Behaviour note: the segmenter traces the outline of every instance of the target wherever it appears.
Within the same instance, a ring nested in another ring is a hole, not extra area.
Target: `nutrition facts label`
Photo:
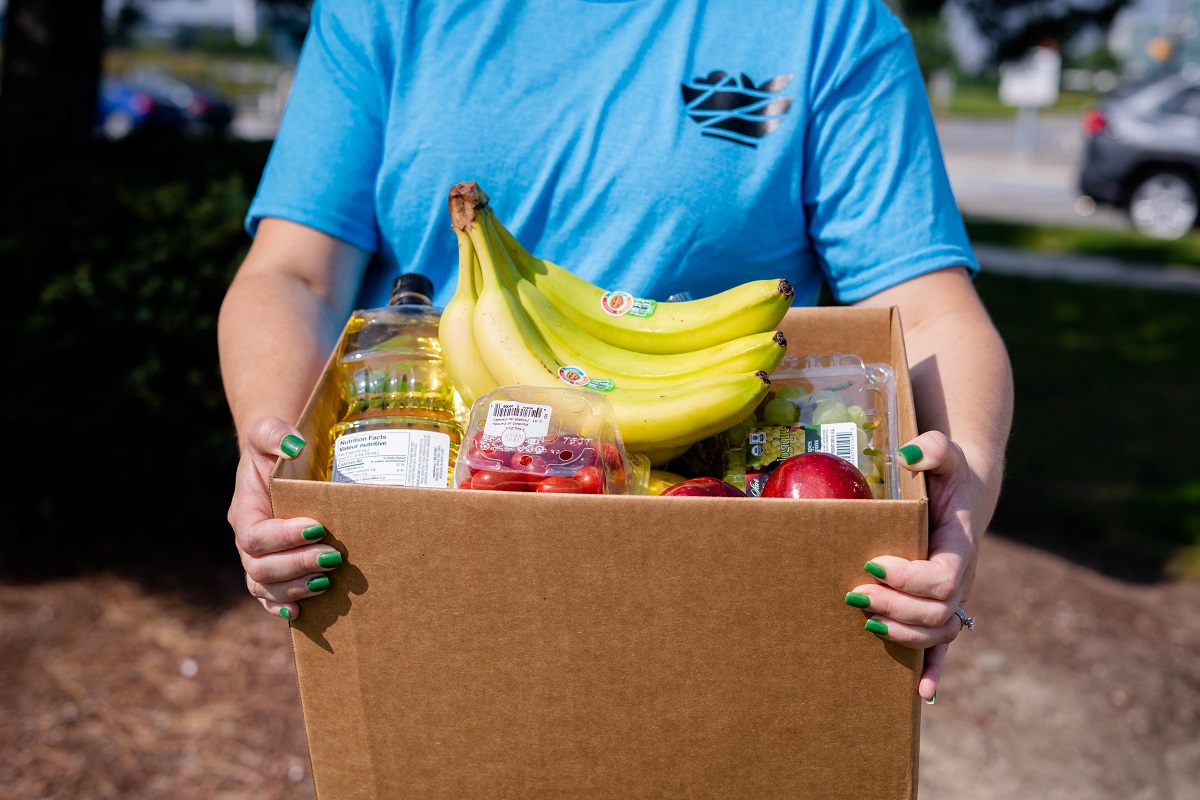
[[[399,430],[382,430],[344,435],[335,440],[331,480],[335,482],[361,483],[416,487],[446,488],[449,482],[450,437],[445,433],[407,429]]]

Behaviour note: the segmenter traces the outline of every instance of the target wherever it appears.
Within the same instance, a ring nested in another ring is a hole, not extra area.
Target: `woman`
[[[908,33],[881,2],[762,3],[747,15],[744,4],[630,0],[516,4],[498,1],[393,5],[317,3],[287,111],[246,224],[255,240],[222,306],[219,334],[225,386],[243,449],[230,515],[251,593],[271,612],[295,619],[302,599],[327,588],[341,556],[321,541],[319,519],[271,519],[266,480],[277,456],[294,457],[303,445],[294,424],[351,309],[384,305],[389,281],[401,270],[432,277],[442,306],[454,288],[455,246],[444,201],[450,185],[472,179],[489,189],[500,216],[529,250],[566,266],[597,285],[661,299],[678,290],[704,296],[753,278],[787,278],[796,288],[796,305],[815,303],[824,283],[843,304],[900,308],[921,435],[899,449],[905,468],[928,472],[932,513],[929,558],[915,562],[879,553],[846,602],[869,610],[868,632],[928,652],[918,692],[933,701],[947,645],[962,631],[981,537],[997,503],[1012,406],[1011,373],[1005,349],[970,281],[977,268],[949,187]]]

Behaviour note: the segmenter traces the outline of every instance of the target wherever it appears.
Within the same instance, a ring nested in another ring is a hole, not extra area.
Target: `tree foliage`
[[[985,52],[976,60],[986,66],[992,66],[1020,58],[1035,46],[1049,42],[1062,46],[1083,31],[1096,27],[1107,30],[1118,13],[1130,0],[898,0],[899,11],[910,20],[929,19],[949,11],[970,28],[966,34],[980,42]]]

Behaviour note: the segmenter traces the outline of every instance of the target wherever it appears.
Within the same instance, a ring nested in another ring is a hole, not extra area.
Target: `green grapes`
[[[845,405],[836,399],[823,399],[818,401],[813,411],[812,422],[819,425],[839,423],[851,421]]]
[[[789,399],[777,397],[767,403],[764,409],[764,420],[770,425],[785,427],[791,427],[799,421],[799,408]]]
[[[741,448],[745,443],[746,436],[750,429],[756,426],[756,417],[752,414],[725,432],[727,445],[732,448]]]
[[[847,406],[847,412],[851,421],[855,422],[860,428],[863,427],[866,421],[866,413],[860,406],[854,405]]]
[[[784,385],[778,389],[775,395],[776,399],[795,399],[804,397],[807,393],[802,387],[795,385]]]

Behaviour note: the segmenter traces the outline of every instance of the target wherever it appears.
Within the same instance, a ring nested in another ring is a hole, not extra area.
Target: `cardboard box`
[[[422,798],[868,798],[886,800],[915,797],[921,701],[915,690],[922,655],[864,632],[865,614],[842,603],[847,590],[870,580],[861,566],[874,555],[925,556],[927,539],[927,498],[923,476],[902,472],[902,500],[857,501],[546,495],[335,484],[317,480],[338,406],[336,380],[327,370],[299,424],[309,445],[298,460],[279,463],[270,481],[274,514],[320,519],[345,559],[326,594],[305,601],[291,631],[317,796],[331,800]],[[792,309],[782,326],[792,354],[845,352],[892,365],[897,374],[901,443],[916,433],[901,327],[895,309]]]

